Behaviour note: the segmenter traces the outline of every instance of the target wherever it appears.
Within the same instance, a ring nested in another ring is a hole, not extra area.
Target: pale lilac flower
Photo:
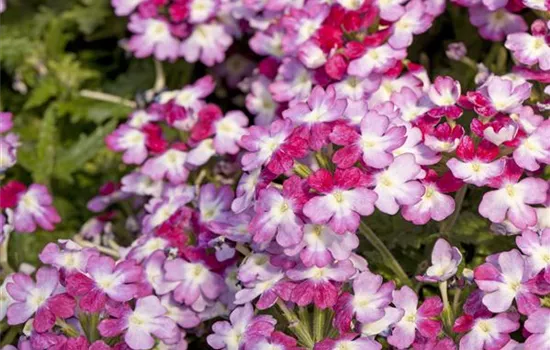
[[[414,90],[408,87],[404,87],[398,92],[394,92],[391,96],[391,101],[395,106],[399,108],[401,114],[400,118],[406,122],[412,122],[416,120],[421,117],[431,109],[430,107],[429,100],[424,97],[419,97],[414,91]]]
[[[318,267],[323,267],[335,260],[345,260],[350,258],[351,254],[359,245],[359,240],[356,234],[352,232],[346,232],[343,234],[337,234],[327,226],[323,225],[316,225],[306,224],[304,227],[304,236],[301,242],[295,246],[285,250],[285,254],[292,256],[299,253],[300,258],[303,264],[309,267],[314,265]]]
[[[463,316],[457,319],[453,328],[454,332],[469,332],[460,339],[460,349],[479,350],[502,349],[511,339],[509,334],[515,331],[519,328],[519,323],[514,315],[505,313],[501,313],[492,318],[482,317],[475,319],[468,315]]]
[[[143,174],[139,171],[134,171],[124,176],[121,180],[121,190],[122,192],[134,194],[142,196],[148,196],[157,197],[161,196],[163,188],[163,181],[154,181],[148,176]]]
[[[446,55],[449,59],[457,61],[461,60],[462,58],[466,56],[467,52],[466,46],[465,46],[463,42],[455,42],[457,43],[452,43],[448,45],[446,52]]]
[[[335,318],[333,324],[342,332],[350,331],[350,325],[354,316],[356,320],[362,323],[371,323],[379,320],[383,318],[385,314],[385,310],[392,301],[392,293],[395,288],[394,282],[389,282],[383,283],[383,278],[367,270],[357,275],[353,282],[353,294],[345,293],[341,294],[334,308],[335,312]]]
[[[7,291],[7,287],[8,283],[13,283],[13,275],[11,274],[7,276],[6,277],[0,286],[0,321],[1,321],[6,317],[9,306],[15,302],[16,302]]]
[[[8,112],[0,112],[0,133],[3,133],[9,131],[13,127],[13,123],[12,118],[13,117],[12,113]]]
[[[425,190],[424,186],[415,179],[423,177],[423,171],[420,166],[416,163],[413,155],[409,154],[404,154],[395,158],[394,162],[386,169],[381,171],[374,176],[375,186],[374,191],[378,196],[375,204],[378,209],[387,214],[393,215],[398,212],[401,205],[411,205],[415,204],[421,200]]]
[[[216,187],[213,183],[209,183],[202,186],[200,190],[198,201],[198,208],[200,212],[200,222],[211,229],[217,224],[226,221],[231,215],[230,207],[234,197],[232,189],[228,186],[223,186],[218,189]]]
[[[81,272],[76,272],[66,277],[66,286],[67,290],[70,295],[80,297],[79,305],[81,309],[90,312],[97,312],[103,308],[106,302],[110,299],[120,302],[128,301],[135,297],[139,290],[138,282],[141,281],[143,274],[142,268],[132,260],[123,260],[117,263],[112,258],[105,256],[93,256],[88,259],[85,274]]]
[[[215,135],[213,143],[215,149],[218,154],[236,154],[239,150],[238,142],[239,142],[241,138],[246,132],[245,128],[248,124],[248,118],[240,111],[230,111],[222,118],[214,122]]]
[[[454,119],[459,117],[462,113],[461,109],[455,105],[460,97],[461,91],[460,83],[450,77],[444,76],[438,76],[430,87],[428,93],[430,99],[437,107],[433,108],[429,111],[429,115],[433,117],[440,117],[444,115]]]
[[[144,261],[143,266],[144,274],[147,281],[153,289],[158,296],[166,294],[172,291],[179,285],[179,281],[168,281],[165,277],[164,268],[164,264],[166,260],[166,255],[163,250],[156,250]]]
[[[303,221],[299,216],[304,205],[309,199],[305,185],[305,181],[296,176],[292,176],[283,183],[283,188],[282,192],[273,187],[269,187],[261,191],[255,205],[255,215],[249,226],[254,242],[261,243],[266,243],[271,241],[275,237],[278,244],[284,247],[288,247],[298,244],[302,240],[303,234]]]
[[[162,19],[148,18],[143,18],[140,14],[135,14],[130,17],[128,28],[134,35],[128,43],[129,49],[134,53],[136,57],[141,58],[147,57],[153,55],[160,60],[175,60],[178,56],[178,49],[179,41],[172,35],[169,23]]]
[[[416,127],[412,127],[408,123],[404,125],[407,127],[406,141],[402,146],[394,150],[392,154],[396,157],[405,154],[412,154],[416,162],[420,165],[432,165],[438,163],[442,158],[441,154],[433,150],[425,144],[423,140],[424,136],[420,128]]]
[[[497,9],[496,11],[492,11],[482,4],[480,4],[475,6],[469,7],[470,22],[478,28],[481,36],[485,39],[495,41],[503,41],[508,34],[527,31],[527,25],[522,16],[510,12],[504,8]]]
[[[159,95],[159,101],[162,103],[168,103],[171,99],[176,104],[194,113],[198,113],[201,108],[206,105],[204,98],[211,94],[215,88],[215,82],[212,76],[208,75],[196,80],[192,85],[186,85],[183,89],[174,91],[164,92]]]
[[[4,173],[8,169],[12,167],[16,164],[17,160],[17,149],[19,145],[18,137],[11,133],[5,136],[0,135],[0,174]]]
[[[108,148],[116,152],[124,152],[122,159],[125,164],[141,164],[147,157],[146,141],[147,137],[145,133],[140,130],[131,127],[125,124],[121,124],[114,132],[107,136],[105,140]]]
[[[308,41],[299,47],[298,56],[299,60],[308,68],[313,69],[319,68],[325,64],[327,60],[327,56],[326,55],[319,45],[312,41]]]
[[[290,299],[289,291],[286,287],[286,283],[283,281],[285,276],[281,270],[268,263],[260,264],[261,270],[258,269],[258,273],[254,280],[244,283],[244,287],[235,294],[235,304],[242,304],[252,302],[255,298],[259,297],[259,298],[255,305],[259,310],[267,309],[274,305],[281,296],[286,297],[283,299]],[[243,266],[239,266],[239,279],[243,283],[242,274]],[[252,271],[244,271],[248,274]],[[244,269],[246,270],[247,265]]]
[[[132,349],[137,350],[154,348],[156,337],[166,343],[177,342],[179,330],[173,320],[166,316],[166,310],[161,304],[159,300],[156,296],[148,296],[137,300],[133,311],[128,306],[122,310],[117,312],[114,319],[111,318],[102,320],[98,326],[98,330],[103,337],[114,337],[124,332],[123,340]]]
[[[189,15],[188,19],[190,23],[201,23],[206,21],[210,18],[214,16],[215,12],[217,11],[220,4],[220,0],[192,0],[188,2]]]
[[[338,350],[342,349],[349,350],[382,350],[382,345],[374,340],[366,337],[358,337],[354,334],[345,334],[336,339],[331,339],[329,338],[315,344],[313,350]]]
[[[494,256],[488,257],[487,262],[477,267],[474,271],[474,279],[479,288],[485,293],[482,300],[484,305],[492,312],[498,313],[507,311],[511,306],[514,300],[516,300],[519,312],[523,314],[529,314],[538,309],[540,303],[538,297],[531,293],[530,288],[527,284],[529,273],[525,260],[518,250],[516,249],[509,251],[500,253]]]
[[[280,102],[284,102],[294,100],[303,100],[307,99],[313,87],[313,79],[312,72],[295,59],[286,57],[280,66],[274,82],[270,84],[269,89],[275,101]]]
[[[524,229],[537,223],[537,215],[535,209],[528,204],[540,204],[546,202],[546,194],[549,185],[545,180],[536,178],[526,178],[519,181],[523,171],[515,164],[513,160],[509,160],[503,173],[499,176],[492,179],[490,185],[498,190],[485,193],[479,207],[479,213],[490,220],[495,223],[502,223],[507,217],[518,229]]]
[[[363,185],[363,175],[359,169],[355,168],[348,169],[337,169],[333,177],[327,169],[321,169],[309,176],[308,180],[309,186],[324,195],[314,197],[307,202],[303,209],[304,214],[314,223],[319,224],[326,224],[338,234],[342,234],[348,231],[355,232],[359,226],[360,216],[367,216],[373,213],[374,209],[374,203],[377,199],[377,195]]]
[[[103,212],[106,209],[112,204],[127,198],[129,196],[125,193],[121,192],[117,183],[111,182],[109,181],[102,185],[99,190],[99,194],[91,199],[87,204],[87,208],[91,211],[97,213]]]
[[[131,14],[141,3],[145,1],[146,0],[113,0],[111,1],[113,8],[114,6],[114,11],[117,16],[127,16]]]
[[[550,164],[550,121],[545,121],[540,124],[534,132],[522,139],[513,154],[513,158],[518,165],[523,168],[530,171],[537,171],[540,167],[539,163]]]
[[[384,316],[378,320],[370,323],[365,323],[361,325],[361,333],[363,336],[372,337],[376,336],[376,335],[388,332],[391,326],[395,324],[401,320],[404,314],[404,310],[399,308],[389,307],[384,308]]]
[[[295,53],[297,49],[314,35],[321,26],[322,23],[328,15],[330,8],[324,4],[311,2],[301,9],[291,9],[288,15],[281,18],[281,23],[286,32],[282,40],[284,52],[288,55]]]
[[[423,277],[422,275],[419,279],[423,281],[434,282],[442,282],[451,278],[455,275],[462,260],[462,254],[458,248],[450,245],[445,239],[439,238],[436,242],[432,251],[431,258],[431,264]]]
[[[408,3],[405,8],[405,12],[396,22],[392,24],[392,33],[388,41],[390,46],[395,49],[404,49],[411,45],[413,40],[413,36],[425,32],[430,27],[433,21],[433,17],[427,13],[427,11],[423,2],[419,0],[413,0]]]
[[[186,160],[187,164],[195,167],[199,167],[207,163],[211,157],[212,157],[216,154],[216,150],[214,146],[214,141],[211,137],[203,140],[195,147],[188,152],[188,155]]]
[[[194,328],[200,324],[201,320],[198,314],[191,310],[191,309],[176,302],[171,294],[166,294],[161,297],[160,301],[162,305],[166,310],[166,316],[176,322],[180,327],[185,328]]]
[[[45,230],[50,231],[54,229],[55,224],[59,223],[61,219],[57,211],[52,205],[53,201],[52,197],[44,185],[36,184],[31,184],[28,189],[22,191],[17,194],[17,204],[14,210],[14,222],[15,230],[19,232],[32,232],[36,230],[38,226]]]
[[[165,277],[167,281],[180,282],[173,293],[174,299],[179,302],[191,307],[195,311],[199,312],[204,310],[207,302],[215,300],[223,291],[225,287],[223,279],[220,275],[213,272],[205,265],[200,262],[190,262],[179,258],[172,260],[167,260],[164,265],[165,273]]]
[[[538,63],[541,70],[550,70],[550,45],[545,40],[544,34],[548,30],[538,31],[533,30],[537,26],[545,27],[545,24],[540,19],[532,24],[532,28],[533,36],[527,33],[517,33],[509,34],[506,39],[505,46],[512,52],[515,59],[526,65],[533,65]]]
[[[550,229],[545,229],[539,234],[530,230],[526,230],[522,232],[521,236],[516,237],[516,243],[518,247],[525,256],[527,263],[528,270],[531,276],[538,274],[540,271],[545,270],[550,266]]]
[[[231,209],[236,213],[241,213],[250,208],[255,197],[256,193],[256,187],[260,180],[260,175],[261,169],[259,168],[248,173],[244,171],[237,185],[236,194],[235,198],[231,205]]]
[[[399,349],[404,349],[409,347],[414,341],[417,331],[423,336],[430,339],[435,338],[441,330],[441,322],[433,319],[441,314],[443,308],[443,304],[439,297],[430,297],[426,298],[422,305],[418,308],[418,297],[414,291],[406,286],[393,292],[393,304],[404,312],[403,316],[400,321],[396,323],[392,331],[392,335],[388,337],[388,342]]]
[[[246,106],[250,113],[255,114],[254,125],[260,125],[258,126],[269,125],[275,118],[276,112],[278,105],[274,100],[269,90],[270,80],[260,74],[250,85],[250,91],[246,96]]]
[[[72,241],[59,240],[59,244],[53,243],[48,243],[43,249],[39,256],[40,261],[45,264],[51,265],[59,269],[62,269],[66,272],[85,271],[88,261],[90,257],[98,257],[99,253],[96,249],[90,248],[83,248]]]
[[[354,76],[348,76],[341,81],[337,82],[333,85],[336,91],[336,96],[339,98],[348,98],[348,108],[346,108],[346,112],[349,107],[350,103],[359,101],[365,98],[370,93],[376,91],[379,87],[381,82],[381,78],[377,75],[372,75],[367,78],[362,78]]]
[[[402,49],[397,50],[393,48],[388,44],[384,44],[374,48],[369,48],[362,57],[351,61],[348,67],[347,73],[354,76],[365,77],[373,73],[383,73],[394,66],[395,62],[406,57],[406,50]]]
[[[530,334],[525,343],[525,349],[530,350],[545,349],[550,347],[550,309],[546,308],[540,308],[540,309],[529,315],[528,319],[525,321],[524,326],[525,328]]]
[[[501,175],[505,168],[506,162],[504,159],[497,159],[499,152],[498,147],[486,141],[482,141],[476,148],[473,141],[468,135],[462,138],[455,154],[462,160],[452,158],[447,162],[447,166],[451,171],[455,177],[460,179],[467,183],[473,184],[477,186],[485,186],[491,178]]]
[[[266,30],[260,31],[256,31],[255,33],[249,41],[249,45],[253,52],[263,56],[271,56],[279,58],[284,57],[283,46],[284,29],[279,26],[272,25]]]
[[[74,316],[75,300],[66,294],[56,294],[56,289],[59,285],[59,273],[55,268],[49,267],[41,267],[36,274],[36,284],[29,276],[22,273],[17,273],[12,276],[12,282],[8,283],[6,288],[13,301],[7,309],[8,325],[14,325],[21,324],[25,322],[34,315],[33,328],[39,332],[44,332],[50,330],[55,324],[56,317],[63,319]]]
[[[406,127],[402,126],[391,126],[389,118],[375,111],[369,111],[362,120],[360,126],[360,133],[350,126],[337,124],[330,135],[330,140],[335,144],[345,146],[334,153],[333,162],[340,167],[345,168],[353,166],[361,157],[366,165],[375,168],[384,168],[392,163],[394,158],[392,152],[403,145],[405,142]]]
[[[170,242],[165,239],[164,238],[150,235],[141,235],[140,237],[133,241],[125,257],[127,259],[132,259],[139,263],[149,257],[158,250],[167,250],[170,246]]]
[[[143,165],[140,171],[155,181],[160,181],[166,178],[170,182],[175,185],[181,184],[186,181],[189,174],[189,170],[185,166],[188,153],[175,147],[173,147],[156,157],[148,159]]]
[[[214,333],[207,336],[207,341],[210,346],[215,349],[238,350],[243,349],[250,340],[260,337],[269,337],[274,330],[276,321],[271,315],[254,315],[254,310],[251,304],[245,304],[244,306],[236,308],[231,314],[228,321],[218,321],[211,327]]]
[[[179,209],[191,201],[194,197],[194,190],[191,186],[183,185],[171,187],[165,187],[161,197],[151,199],[144,207],[148,214],[143,219],[143,229],[145,233],[150,232],[167,220]]]
[[[402,4],[406,2],[405,0],[377,0],[373,3],[379,8],[380,12],[380,17],[385,20],[392,22],[396,21],[405,13],[405,9]]]
[[[189,62],[195,62],[199,60],[207,66],[212,66],[223,61],[225,57],[225,52],[233,42],[232,38],[225,30],[222,24],[214,22],[201,24],[194,27],[193,31],[189,37],[183,40],[179,49],[179,53],[181,55]],[[176,55],[178,50],[176,49]]]

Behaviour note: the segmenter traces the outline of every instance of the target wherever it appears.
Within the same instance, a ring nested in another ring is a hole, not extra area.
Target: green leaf
[[[32,174],[34,181],[43,184],[49,185],[50,178],[53,172],[54,167],[56,147],[55,146],[57,137],[56,136],[57,131],[56,124],[56,118],[57,109],[56,104],[51,104],[46,110],[41,127],[37,147],[35,165]]]
[[[23,108],[26,110],[40,106],[44,104],[49,100],[57,95],[59,91],[58,86],[54,78],[50,77],[45,77],[44,79],[40,80],[36,87],[31,91],[30,95],[25,104]]]
[[[103,126],[99,127],[91,134],[86,136],[81,135],[80,139],[69,148],[58,153],[57,156],[54,169],[54,176],[60,179],[69,180],[71,174],[75,171],[80,169],[99,152],[104,145],[104,138],[116,127],[116,121],[114,120]]]

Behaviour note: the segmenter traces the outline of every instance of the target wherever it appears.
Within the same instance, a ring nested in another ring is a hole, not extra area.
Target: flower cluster
[[[469,9],[470,20],[484,39],[505,42],[495,48],[514,57],[513,72],[495,72],[471,59],[463,43],[448,45],[447,58],[461,62],[478,73],[468,88],[449,75],[436,75],[406,57],[415,36],[426,32],[447,4],[437,0],[324,1],[112,0],[117,15],[131,15],[129,28],[135,35],[128,44],[138,58],[154,54],[159,60],[183,57],[190,62],[200,61],[209,66],[222,61],[234,34],[249,33],[249,47],[259,57],[255,70],[237,85],[246,95],[238,108],[224,112],[214,101],[215,78],[209,74],[178,90],[158,90],[150,103],[136,110],[105,139],[108,149],[122,154],[122,162],[131,169],[119,182],[107,182],[87,205],[95,214],[72,239],[46,245],[39,258],[43,264],[34,279],[20,272],[7,277],[0,292],[9,301],[0,314],[10,325],[27,324],[18,348],[146,349],[157,348],[184,349],[193,338],[202,337],[202,346],[228,350],[307,349],[324,350],[397,348],[461,350],[549,348],[550,344],[550,183],[545,171],[550,163],[550,99],[550,21],[533,20],[530,32],[520,10],[548,11],[549,1],[452,1]],[[50,230],[59,218],[44,187],[11,181],[2,188],[0,208],[10,208],[16,232],[30,232],[38,225]],[[439,230],[421,242],[432,257],[405,269],[371,225],[380,217],[387,217]],[[467,194],[477,193],[481,201],[467,204],[509,243],[505,249],[480,253],[451,234]],[[15,162],[16,139],[8,134],[2,140],[2,170]],[[0,132],[10,129],[10,117],[0,116]],[[245,105],[252,119],[239,109]]]

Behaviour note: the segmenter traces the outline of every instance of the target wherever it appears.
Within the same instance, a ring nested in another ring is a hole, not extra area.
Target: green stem
[[[80,334],[77,330],[63,320],[57,317],[56,321],[56,325],[60,327],[61,331],[66,335],[70,337],[78,337]]]
[[[465,183],[455,196],[455,210],[451,216],[440,224],[440,232],[442,235],[446,235],[450,233],[449,231],[453,228],[457,220],[460,215],[462,207],[468,187]]]
[[[9,328],[7,332],[2,334],[2,337],[0,343],[0,348],[5,347],[3,346],[8,345],[12,344],[15,339],[19,334],[24,326],[17,326],[13,327],[14,326],[10,327]]]
[[[9,266],[8,255],[8,249],[10,234],[10,232],[7,232],[4,236],[4,240],[1,245],[0,248],[0,266],[2,270],[2,276],[4,277],[8,275],[13,272],[14,272],[10,265]]]
[[[87,98],[105,102],[108,102],[123,105],[133,109],[137,108],[137,103],[134,101],[128,100],[124,98],[117,96],[105,93],[98,91],[94,91],[85,89],[80,91],[80,96]]]
[[[282,300],[278,300],[277,304],[287,321],[291,330],[295,334],[302,345],[309,349],[313,349],[314,345],[314,342],[309,332],[304,325],[299,319],[294,312],[289,309]]]
[[[73,236],[73,241],[83,247],[94,248],[95,248],[102,253],[106,254],[118,259],[120,256],[119,252],[113,249],[102,246],[85,240],[81,237],[78,235]]]
[[[293,169],[295,174],[296,174],[302,178],[307,178],[311,173],[312,175],[312,170],[307,166],[298,162],[297,163],[295,160]]]
[[[459,311],[458,309],[460,305],[460,299],[462,291],[461,289],[455,289],[455,292],[453,298],[453,306],[452,308],[455,315],[459,313]]]
[[[366,238],[382,256],[384,263],[388,265],[396,275],[398,280],[403,284],[410,286],[413,286],[411,281],[399,263],[393,255],[381,240],[377,236],[371,228],[363,221],[360,222],[359,232],[366,237]]]
[[[323,340],[324,339],[325,329],[325,320],[326,314],[325,310],[322,310],[315,306],[314,305],[313,320],[313,335],[315,342],[318,342]]]
[[[447,281],[439,283],[439,287],[443,303],[444,308],[443,309],[442,317],[445,330],[448,334],[451,334],[452,329],[454,322],[454,314],[450,304],[449,303],[448,294]]]

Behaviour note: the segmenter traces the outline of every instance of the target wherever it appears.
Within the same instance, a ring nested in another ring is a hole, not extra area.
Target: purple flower
[[[461,87],[459,82],[447,76],[438,76],[435,80],[433,85],[430,86],[428,93],[430,99],[437,107],[432,109],[428,112],[431,117],[440,117],[445,115],[451,118],[457,118],[462,114],[462,110],[459,107],[455,106],[461,94]]]
[[[303,209],[304,214],[314,223],[319,224],[326,224],[338,234],[342,234],[347,231],[351,232],[355,232],[359,226],[360,217],[372,214],[374,210],[374,203],[377,199],[377,194],[363,186],[363,175],[359,169],[355,168],[348,169],[337,169],[333,177],[327,169],[321,169],[309,176],[308,180],[309,186],[324,195],[314,197],[307,202]]]
[[[447,57],[452,60],[458,61],[465,57],[467,53],[466,45],[462,42],[455,42],[457,43],[452,43],[448,45],[446,52]]]
[[[240,111],[229,111],[225,116],[214,123],[215,135],[213,143],[215,149],[218,154],[236,154],[239,150],[238,142],[239,142],[241,138],[246,132],[245,128],[248,124],[248,118]]]
[[[254,119],[254,125],[261,125],[259,126],[269,125],[275,118],[277,110],[278,104],[274,101],[269,89],[270,80],[260,74],[250,85],[250,91],[246,96],[246,106],[249,111],[256,116]]]
[[[22,273],[15,273],[12,277],[13,282],[8,283],[6,288],[13,301],[7,310],[8,324],[13,325],[21,324],[25,322],[34,315],[33,328],[39,332],[44,332],[50,330],[54,325],[57,317],[64,319],[74,316],[75,300],[66,294],[56,294],[56,289],[59,285],[59,273],[55,268],[47,267],[41,267],[36,274],[36,283],[28,276]]]
[[[540,301],[535,295],[531,293],[530,288],[527,283],[529,275],[524,258],[517,249],[488,257],[487,262],[477,267],[474,271],[474,278],[476,283],[481,290],[485,292],[483,299],[483,303],[491,312],[498,313],[507,311],[516,299],[519,312],[523,314],[529,314],[535,311],[539,307]]]
[[[550,229],[545,229],[539,234],[530,230],[526,230],[522,232],[521,236],[516,237],[516,243],[518,247],[524,255],[531,275],[537,275],[540,271],[545,270],[550,266]]]
[[[541,70],[550,70],[550,45],[545,40],[545,35],[547,31],[545,24],[542,20],[537,20],[532,25],[532,35],[525,33],[513,33],[508,35],[506,39],[505,46],[512,52],[515,59],[526,65],[533,65],[538,63]],[[542,30],[537,30],[537,27],[545,28]]]
[[[10,133],[5,136],[0,135],[0,174],[4,173],[8,169],[15,165],[17,161],[17,150],[20,144],[17,135]]]
[[[374,191],[378,197],[375,203],[376,207],[383,212],[392,215],[397,213],[401,205],[412,205],[420,201],[425,191],[425,189],[420,182],[416,181],[423,173],[421,167],[416,163],[413,155],[409,154],[404,154],[395,158],[394,162],[386,169],[380,172],[375,175],[375,186]]]
[[[399,108],[401,114],[400,118],[406,122],[412,122],[423,116],[426,112],[430,111],[431,104],[428,99],[424,96],[418,96],[412,88],[405,86],[400,90],[391,94],[391,101],[395,106]]]
[[[203,311],[207,302],[215,300],[225,290],[225,285],[222,277],[211,271],[207,266],[200,262],[190,262],[179,258],[172,260],[167,260],[164,265],[165,273],[165,277],[167,281],[180,282],[173,293],[174,299],[179,302],[189,306],[196,311]]]
[[[13,126],[12,117],[13,117],[12,113],[8,112],[0,112],[0,133],[3,133],[9,131]]]
[[[266,243],[271,241],[275,237],[280,246],[287,247],[298,244],[302,240],[303,234],[303,221],[299,216],[304,205],[310,197],[307,192],[305,181],[296,176],[292,176],[284,182],[282,192],[273,187],[269,187],[261,191],[257,200],[255,207],[255,215],[249,226],[254,242],[261,243]]]
[[[164,268],[164,264],[166,260],[166,254],[161,250],[157,250],[149,256],[145,261],[143,265],[144,274],[148,282],[158,296],[163,295],[168,293],[172,291],[179,285],[179,281],[168,281],[165,276]]]
[[[214,333],[207,336],[207,341],[210,346],[215,349],[220,349],[235,350],[244,348],[249,341],[259,337],[265,338],[270,336],[274,329],[276,321],[272,316],[266,315],[255,316],[253,308],[251,304],[245,304],[244,306],[236,308],[230,315],[229,321],[218,321],[212,327]]]
[[[430,297],[426,298],[423,304],[418,308],[418,297],[414,291],[406,286],[393,292],[393,304],[404,312],[403,316],[400,321],[396,323],[392,331],[392,335],[388,337],[388,342],[399,349],[408,348],[414,341],[417,330],[424,338],[434,339],[442,329],[441,322],[433,319],[441,314],[444,306],[439,297]]]
[[[147,140],[146,134],[140,130],[131,127],[125,124],[121,124],[114,132],[107,136],[105,140],[108,148],[116,152],[124,152],[122,159],[125,164],[141,164],[147,157],[146,138]]]
[[[520,143],[513,154],[514,161],[521,167],[530,171],[537,171],[540,167],[539,163],[550,164],[550,121],[545,121],[540,124],[534,132],[521,139]]]
[[[427,11],[423,2],[419,0],[413,0],[406,5],[405,12],[396,22],[392,24],[392,33],[388,41],[389,45],[394,49],[404,49],[411,45],[413,40],[413,35],[420,34],[426,31],[431,25],[433,21],[433,17],[427,13]]]
[[[148,296],[137,300],[133,311],[128,307],[123,307],[122,310],[117,310],[112,316],[117,317],[102,320],[97,328],[103,337],[114,337],[124,332],[123,338],[125,342],[133,350],[150,349],[155,345],[155,337],[169,344],[179,341],[179,330],[174,321],[166,316],[166,310],[161,304],[159,300],[156,296]]]
[[[111,2],[113,7],[114,7],[115,14],[118,16],[127,16],[133,12],[141,3],[145,1],[146,0],[112,0]]]
[[[525,343],[525,349],[528,350],[544,349],[550,347],[550,309],[546,308],[540,308],[540,309],[529,315],[528,319],[526,320],[524,325],[526,330],[531,334],[527,339]]]
[[[512,314],[502,313],[492,318],[482,317],[475,319],[468,315],[463,316],[457,319],[453,328],[454,332],[469,332],[460,339],[460,349],[477,350],[503,349],[506,344],[510,341],[510,334],[519,328],[518,318]]]
[[[200,212],[200,222],[210,228],[216,231],[215,226],[227,220],[231,215],[230,207],[234,198],[234,194],[230,186],[223,186],[218,189],[217,190],[215,185],[211,183],[201,186],[198,201],[198,208]]]
[[[139,287],[138,282],[142,281],[143,273],[143,269],[132,260],[124,260],[117,263],[110,257],[102,256],[93,256],[88,259],[86,274],[80,272],[76,272],[66,277],[66,285],[67,291],[70,295],[80,297],[79,305],[81,309],[90,312],[97,312],[101,310],[109,299],[121,302],[130,301],[139,291]]]
[[[34,232],[38,226],[45,230],[50,231],[54,229],[55,224],[59,223],[61,219],[57,211],[52,204],[53,200],[45,185],[33,184],[25,191],[19,191],[17,205],[14,210],[14,220],[15,230],[19,232]]]
[[[497,9],[496,11],[492,11],[482,4],[469,7],[469,14],[471,23],[478,28],[481,36],[485,39],[495,41],[503,41],[508,34],[527,31],[527,25],[522,16],[510,12],[504,8]]]
[[[176,148],[171,148],[166,151],[157,157],[148,159],[143,165],[141,169],[142,173],[148,176],[155,181],[159,181],[165,178],[175,185],[181,184],[186,181],[189,174],[189,170],[185,166],[187,156],[187,152],[185,152]]]
[[[303,100],[307,99],[311,91],[313,84],[313,79],[311,71],[304,66],[298,61],[292,58],[287,57],[284,58],[274,82],[270,85],[269,89],[275,101],[280,102],[284,102],[294,100]]]
[[[1,321],[6,317],[7,311],[10,305],[14,303],[15,301],[7,291],[7,287],[8,283],[13,283],[13,274],[11,274],[7,276],[6,277],[0,286],[0,321]]]
[[[396,285],[392,282],[383,283],[383,278],[367,270],[359,274],[353,281],[353,294],[345,293],[341,294],[334,308],[335,314],[334,325],[342,332],[350,331],[350,327],[354,315],[357,320],[361,323],[371,323],[379,320],[383,318],[385,314],[385,310],[392,301],[392,294]]]
[[[194,197],[194,191],[193,187],[186,185],[178,185],[180,186],[165,187],[163,193],[162,197],[152,199],[145,205],[145,209],[149,214],[144,217],[143,222],[143,229],[147,234],[167,220],[179,209],[191,201]]]
[[[381,334],[386,334],[392,326],[401,320],[404,314],[404,310],[392,307],[386,307],[384,310],[384,316],[378,320],[370,323],[365,323],[361,325],[361,332],[363,336],[372,337]]]
[[[39,256],[42,263],[51,265],[59,269],[63,269],[67,272],[81,271],[85,271],[89,257],[98,257],[99,253],[96,249],[90,248],[82,248],[77,244],[69,240],[66,241],[60,240],[59,244],[53,243],[48,243],[43,249]]]
[[[166,310],[165,316],[171,319],[181,327],[184,328],[194,328],[200,324],[201,320],[198,314],[189,308],[178,303],[174,300],[172,294],[166,294],[159,299],[162,305]]]
[[[357,59],[351,61],[348,67],[347,74],[363,77],[369,76],[372,73],[384,73],[394,65],[397,61],[406,57],[406,50],[402,49],[397,50],[393,48],[388,44],[384,44],[374,48],[368,48],[364,55]]]
[[[212,66],[223,61],[225,57],[225,52],[233,42],[233,38],[227,33],[223,25],[215,22],[196,25],[188,38],[184,39],[179,48],[179,52],[188,62],[195,62],[199,60],[207,66]],[[175,48],[176,55],[178,51]]]
[[[436,282],[441,282],[447,280],[455,275],[462,260],[462,255],[458,248],[451,246],[447,241],[440,237],[436,242],[432,251],[430,268],[427,269],[426,274],[419,279],[423,281]]]
[[[141,58],[147,57],[154,54],[155,58],[159,60],[175,60],[178,56],[178,49],[179,41],[172,35],[170,25],[168,22],[162,19],[149,18],[145,18],[137,14],[130,16],[130,22],[128,28],[134,35],[130,40],[128,44],[129,49],[134,53],[136,57]]]

